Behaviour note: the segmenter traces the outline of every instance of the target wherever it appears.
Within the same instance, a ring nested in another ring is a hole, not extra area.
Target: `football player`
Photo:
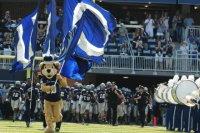
[[[19,107],[23,96],[23,90],[22,90],[20,81],[16,81],[15,84],[15,86],[10,89],[8,94],[8,98],[11,102],[11,106],[13,111],[13,122],[15,121],[18,116]]]

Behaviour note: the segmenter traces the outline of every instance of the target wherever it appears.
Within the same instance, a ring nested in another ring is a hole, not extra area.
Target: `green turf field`
[[[133,125],[129,126],[113,126],[115,127],[108,125],[90,124],[86,125],[70,123],[63,123],[60,133],[171,133],[173,132],[166,131],[165,128],[161,127],[146,127],[142,128],[138,126]],[[24,122],[18,122],[20,121],[15,122],[7,121],[0,121],[0,133],[43,133],[42,124],[43,123],[37,122],[32,123],[31,127],[29,128],[26,127]]]

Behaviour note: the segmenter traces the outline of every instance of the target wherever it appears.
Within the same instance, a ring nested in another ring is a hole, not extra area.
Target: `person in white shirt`
[[[150,36],[149,37],[153,38],[154,34],[153,32],[154,26],[154,21],[151,17],[151,15],[150,13],[144,23],[146,27],[145,28],[146,33]]]
[[[182,45],[180,47],[180,52],[181,50],[180,57],[180,63],[181,61],[180,68],[179,69],[183,70],[187,70],[188,65],[187,67],[188,63],[188,56],[189,48],[186,41],[182,42]]]

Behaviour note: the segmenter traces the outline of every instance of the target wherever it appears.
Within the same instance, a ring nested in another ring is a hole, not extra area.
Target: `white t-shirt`
[[[188,46],[184,46],[184,45],[180,47],[181,53],[183,55],[188,55],[189,46],[188,48]]]
[[[152,19],[147,19],[145,20],[146,28],[147,29],[153,29],[154,20]]]

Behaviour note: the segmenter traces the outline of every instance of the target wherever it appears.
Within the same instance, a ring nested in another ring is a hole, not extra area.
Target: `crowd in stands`
[[[181,14],[177,13],[172,17],[169,16],[167,12],[163,12],[161,15],[155,14],[154,15],[148,14],[146,19],[141,23],[142,27],[140,28],[134,28],[126,27],[126,25],[131,25],[131,19],[129,15],[127,15],[126,19],[122,20],[118,20],[120,24],[118,30],[117,29],[115,35],[113,35],[111,40],[111,44],[114,43],[119,46],[117,47],[120,48],[112,53],[116,52],[123,54],[130,54],[130,47],[132,47],[134,52],[134,55],[145,56],[151,56],[170,57],[174,55],[175,54],[175,50],[182,50],[180,46],[186,43],[187,47],[187,51],[199,50],[199,38],[195,37],[191,32],[191,36],[186,35],[186,28],[194,25],[194,21],[193,18],[191,18],[189,14],[185,17],[184,18]]]
[[[194,31],[189,31],[185,34],[188,27],[194,25],[194,21],[189,14],[184,17],[180,13],[176,13],[174,16],[170,17],[167,12],[164,12],[160,14],[148,14],[141,24],[137,23],[131,24],[130,12],[126,14],[126,18],[122,20],[119,18],[117,28],[111,36],[108,44],[105,49],[105,54],[116,55],[122,55],[145,56],[156,57],[157,68],[162,68],[165,63],[165,69],[172,69],[173,65],[172,57],[177,57],[177,49],[181,58],[191,58],[196,59],[200,50],[200,36],[194,36]],[[3,18],[0,23],[0,48],[1,54],[8,55],[12,54],[15,49],[14,45],[15,43],[14,37],[16,33],[16,28],[19,23],[21,19],[20,17],[18,20],[13,20],[11,14],[10,16],[10,11],[6,11]],[[47,24],[45,15],[41,15],[38,23],[37,46],[37,50],[41,52],[45,40]],[[61,37],[61,33],[59,33],[56,42],[56,52],[60,52],[62,41]],[[58,9],[58,16],[62,16],[64,12],[60,9]],[[62,19],[58,20],[58,25],[62,25]],[[141,25],[139,27],[134,24]],[[134,27],[128,27],[132,25]],[[195,62],[191,63],[195,65]]]

